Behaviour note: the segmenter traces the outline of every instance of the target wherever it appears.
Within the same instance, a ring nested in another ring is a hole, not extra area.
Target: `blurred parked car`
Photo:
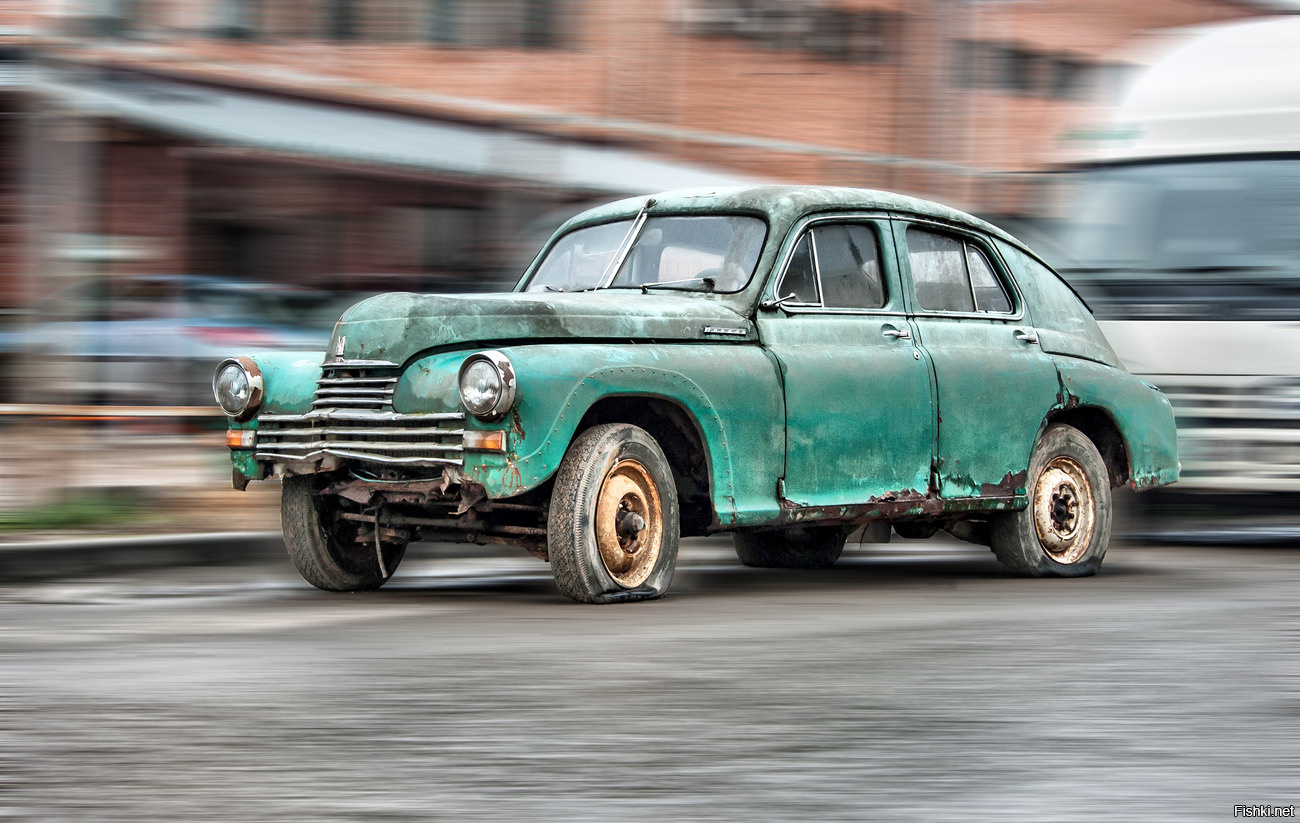
[[[613,203],[576,216],[555,234],[512,293],[453,295],[383,294],[347,309],[324,351],[254,354],[220,362],[213,382],[217,400],[231,418],[227,435],[238,488],[267,477],[283,477],[282,519],[288,552],[305,580],[328,591],[376,588],[386,581],[413,541],[434,540],[515,545],[550,561],[560,591],[577,601],[604,603],[662,597],[673,576],[679,537],[730,531],[742,563],[807,569],[833,564],[854,528],[921,538],[941,530],[989,546],[1008,568],[1030,575],[1083,576],[1098,570],[1109,541],[1112,487],[1148,488],[1173,483],[1178,471],[1172,411],[1161,392],[1124,370],[1076,293],[1020,241],[984,222],[937,204],[865,189],[761,187],[735,190],[674,192]]]
[[[40,301],[26,318],[15,319],[0,339],[0,349],[13,363],[17,358],[41,357],[39,398],[48,402],[102,402],[149,405],[204,405],[210,402],[210,363],[215,359],[250,349],[290,349],[321,346],[328,338],[332,322],[314,321],[316,306],[335,298],[328,292],[294,286],[185,275],[140,275],[87,280]]]

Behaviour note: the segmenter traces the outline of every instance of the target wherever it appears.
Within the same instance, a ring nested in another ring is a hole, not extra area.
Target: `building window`
[[[562,37],[565,0],[428,0],[428,38],[431,42],[480,47],[509,48],[557,48],[563,46]]]
[[[795,5],[781,0],[685,0],[680,18],[681,28],[690,36],[713,38],[734,38],[747,40],[760,47],[774,50],[797,51],[828,60],[864,62],[880,62],[890,59],[899,34],[901,15],[887,12],[859,12],[813,3]]]
[[[349,41],[359,39],[360,31],[360,19],[358,13],[358,3],[353,0],[326,0],[324,11],[324,34],[327,39],[335,41]]]
[[[1043,60],[1037,53],[1019,48],[999,48],[997,53],[995,82],[997,88],[1012,93],[1030,95],[1037,93],[1042,86],[1041,68]]]
[[[91,12],[86,19],[87,33],[93,36],[116,38],[131,36],[138,24],[138,10],[136,0],[95,0],[87,5]]]
[[[1088,66],[1080,60],[1059,58],[1052,61],[1052,72],[1050,86],[1051,96],[1056,98],[1079,99],[1086,99],[1088,83]]]
[[[246,40],[256,37],[258,26],[258,13],[257,0],[219,0],[215,5],[212,32],[217,37],[235,40]]]
[[[953,42],[952,80],[960,88],[992,90],[1019,96],[1032,96],[1054,99],[1086,99],[1098,66],[1075,55],[1052,54],[1013,44],[963,40]]]

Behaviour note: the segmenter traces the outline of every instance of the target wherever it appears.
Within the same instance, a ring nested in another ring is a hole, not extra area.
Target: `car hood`
[[[381,360],[400,364],[427,350],[467,344],[495,345],[498,341],[588,339],[623,340],[706,340],[740,342],[757,340],[753,324],[739,313],[704,294],[642,293],[633,289],[578,293],[527,293],[440,295],[389,293],[370,298],[348,309],[337,324],[327,352],[327,360]]]

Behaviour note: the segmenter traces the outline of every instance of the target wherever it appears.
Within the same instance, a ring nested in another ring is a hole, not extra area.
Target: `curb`
[[[265,559],[285,553],[281,532],[276,531],[162,535],[158,536],[78,539],[7,544],[0,544],[0,582],[37,580],[161,566],[169,567],[203,565]]]

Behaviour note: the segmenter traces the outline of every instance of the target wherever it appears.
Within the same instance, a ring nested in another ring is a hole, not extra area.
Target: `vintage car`
[[[670,588],[681,537],[731,532],[739,559],[750,566],[812,568],[832,565],[859,526],[870,540],[929,536],[940,530],[986,546],[1013,572],[1038,576],[1084,576],[1098,571],[1112,531],[1111,489],[1167,485],[1179,477],[1173,416],[1162,392],[1125,372],[1081,299],[1025,246],[996,227],[942,205],[884,192],[835,188],[758,187],[674,192],[624,200],[587,211],[558,229],[511,293],[452,296],[388,293],[351,306],[338,322],[326,352],[252,355],[222,361],[213,380],[217,401],[231,418],[227,436],[237,489],[258,478],[282,478],[283,533],[292,561],[308,583],[337,592],[379,587],[393,574],[409,543],[425,540],[510,544],[550,561],[559,591],[580,602],[604,603],[660,597]]]

